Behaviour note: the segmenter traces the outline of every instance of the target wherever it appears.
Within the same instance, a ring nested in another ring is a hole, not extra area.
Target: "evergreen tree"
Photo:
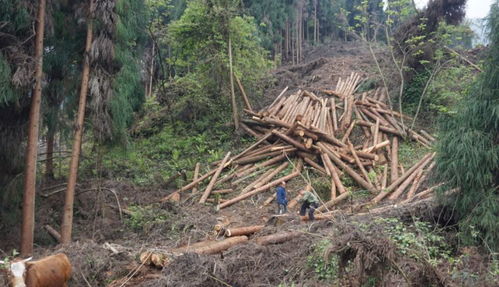
[[[471,89],[458,113],[444,126],[438,150],[437,167],[441,179],[447,183],[448,188],[456,188],[460,189],[452,197],[448,204],[457,211],[461,237],[467,244],[475,240],[483,242],[494,250],[498,250],[499,246],[499,106],[499,0],[492,6],[489,18],[490,38],[491,42],[485,69]]]

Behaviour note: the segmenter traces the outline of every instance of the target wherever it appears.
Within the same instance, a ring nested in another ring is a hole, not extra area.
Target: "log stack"
[[[241,128],[257,140],[253,145],[234,155],[227,153],[223,160],[207,165],[212,169],[203,174],[195,172],[196,176],[193,181],[161,200],[164,201],[174,198],[183,192],[196,189],[205,181],[209,182],[198,202],[205,203],[215,202],[219,209],[228,207],[241,201],[267,192],[266,200],[261,205],[268,204],[276,197],[271,190],[282,182],[304,178],[302,172],[304,168],[312,169],[319,174],[328,177],[331,183],[330,201],[324,202],[320,210],[325,210],[341,202],[354,192],[365,190],[372,194],[372,203],[377,203],[383,199],[394,200],[402,200],[416,196],[422,182],[433,167],[433,154],[428,153],[413,166],[404,171],[398,161],[399,145],[401,141],[412,141],[429,148],[435,140],[429,133],[423,130],[417,131],[406,125],[412,118],[392,109],[386,101],[388,97],[384,89],[380,88],[360,93],[355,93],[362,80],[358,74],[353,73],[346,79],[339,79],[336,89],[316,91],[319,95],[305,89],[289,94],[287,87],[270,105],[259,111],[245,110],[248,117],[242,120]],[[349,176],[359,188],[345,188],[344,181]]]

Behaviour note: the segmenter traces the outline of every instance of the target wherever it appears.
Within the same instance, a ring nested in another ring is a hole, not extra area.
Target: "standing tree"
[[[42,86],[43,60],[43,46],[45,19],[45,14],[46,0],[40,0],[38,9],[35,51],[35,87],[32,95],[32,99],[29,120],[28,137],[28,141],[26,149],[26,156],[23,207],[23,217],[21,237],[21,256],[28,256],[32,254],[33,250],[34,226],[35,197],[36,179],[37,156],[38,150],[38,139],[40,119],[40,113]]]
[[[61,229],[61,237],[62,243],[68,243],[71,241],[73,210],[74,196],[77,177],[82,137],[83,133],[84,120],[90,70],[90,64],[89,53],[91,48],[93,36],[93,0],[89,0],[89,4],[87,20],[87,32],[83,65],[78,111],[77,116],[77,120],[75,124],[75,134],[73,143],[72,152],[68,182],[65,199],[63,218]]]
[[[499,250],[499,106],[499,1],[496,0],[491,9],[489,18],[490,38],[490,48],[485,69],[468,93],[458,113],[444,125],[442,134],[438,149],[437,165],[440,178],[447,183],[448,188],[459,188],[458,192],[454,193],[448,203],[451,208],[455,209],[459,223],[461,239],[466,243],[480,241],[493,250]]]

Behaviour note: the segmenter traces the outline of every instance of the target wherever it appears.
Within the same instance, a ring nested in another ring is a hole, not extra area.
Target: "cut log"
[[[346,190],[342,183],[340,179],[337,171],[336,168],[331,161],[331,160],[327,153],[323,153],[324,163],[327,168],[329,171],[336,187],[336,188],[340,194],[342,194],[346,192]]]
[[[393,134],[394,135],[403,136],[403,134],[399,131],[395,129],[384,126],[380,126],[379,129],[384,132],[387,133]],[[359,120],[358,122],[357,120],[357,124],[368,127],[375,126],[375,124],[370,122],[364,121]]]
[[[335,163],[344,171],[348,174],[358,183],[363,187],[370,191],[372,193],[377,193],[376,188],[366,181],[350,167],[344,163],[327,148],[326,147],[322,142],[317,143],[317,144],[322,150],[326,152],[331,159]]]
[[[314,161],[308,158],[304,157],[304,161],[307,163],[320,173],[324,175],[328,175],[327,174],[326,170]]]
[[[211,179],[211,180],[204,192],[199,202],[200,204],[205,203],[206,200],[210,194],[216,182],[218,177],[223,169],[224,169],[225,165],[229,159],[231,152],[228,152],[224,158],[222,162]]]
[[[241,122],[240,125],[243,130],[250,135],[256,138],[257,139],[261,137],[261,135],[253,130],[245,124]]]
[[[394,182],[384,190],[379,193],[372,201],[373,203],[377,203],[387,196],[390,192],[394,190],[408,177],[420,166],[425,163],[426,163],[426,161],[433,158],[435,154],[428,154],[425,156],[417,163],[406,172],[403,174]]]
[[[193,181],[196,181],[197,180],[199,176],[200,164],[198,161],[195,166],[193,178]],[[196,183],[192,189],[192,193],[197,193],[198,191],[198,187]]]
[[[392,141],[391,154],[391,183],[394,183],[398,178],[398,137],[396,136],[394,136]]]
[[[234,246],[248,241],[248,237],[246,236],[236,236],[228,238],[227,238],[221,241],[219,241],[203,246],[195,248],[192,252],[199,254],[214,254],[222,252]]]
[[[233,189],[219,189],[221,190],[216,190],[212,191],[211,195],[212,194],[224,194],[231,193],[235,190]]]
[[[389,198],[390,200],[394,200],[398,198],[404,191],[414,180],[420,170],[423,170],[426,165],[433,159],[429,157],[429,159],[420,165],[417,169],[413,171],[411,175],[409,175],[405,181],[391,194]]]
[[[266,245],[282,243],[298,237],[303,234],[300,232],[295,231],[293,232],[289,232],[274,234],[257,238],[256,238],[255,242],[260,245]]]
[[[407,196],[408,199],[412,198],[413,196],[417,191],[419,187],[426,179],[429,175],[432,170],[436,165],[437,164],[433,161],[426,171],[425,173],[424,171],[420,179],[418,179],[418,180],[411,189]]]
[[[328,209],[332,207],[351,196],[352,193],[349,191],[350,192],[346,192],[331,200],[325,203],[318,208],[316,210],[321,212]]]
[[[367,172],[364,167],[364,166],[361,162],[358,156],[357,155],[356,151],[355,151],[353,146],[350,142],[349,145],[350,152],[352,153],[352,154],[354,158],[357,165],[361,171],[361,172],[368,183],[372,184],[370,181],[369,176]]]
[[[264,225],[256,225],[254,226],[240,227],[236,228],[226,229],[225,231],[225,235],[226,237],[230,237],[244,235],[249,235],[258,232],[264,228]]]
[[[237,202],[252,196],[258,193],[268,190],[268,189],[276,186],[282,182],[287,181],[299,175],[301,173],[295,172],[293,173],[288,175],[280,178],[269,183],[263,186],[253,190],[247,193],[240,195],[235,198],[229,200],[219,205],[219,209],[221,209],[231,205]]]
[[[304,145],[293,139],[287,136],[286,135],[275,130],[273,130],[272,133],[280,138],[285,141],[299,149],[303,151],[308,152],[309,150]]]
[[[297,150],[296,148],[292,147],[281,150],[279,150],[261,154],[247,157],[241,158],[236,161],[234,161],[234,164],[243,165],[256,162],[266,158],[271,157],[282,154],[291,154]]]
[[[379,150],[380,149],[389,145],[390,143],[390,141],[388,140],[367,148],[362,151],[368,153]]]
[[[341,141],[342,142],[346,144],[346,142],[350,135],[356,123],[355,119],[350,125],[345,133],[342,138]]]
[[[253,167],[248,169],[243,172],[239,173],[235,173],[237,177],[241,177],[251,173],[258,169],[260,169],[264,167],[272,165],[286,159],[286,156],[284,155],[279,155],[264,162],[259,164],[257,164]]]
[[[49,225],[48,224],[43,227],[47,230],[47,231],[57,242],[61,242],[61,236],[59,232],[58,232],[53,228]]]
[[[241,194],[243,194],[251,190],[251,189],[259,187],[267,183],[276,175],[285,169],[286,169],[289,164],[289,162],[283,162],[280,166],[272,170],[272,169],[267,172],[244,188],[241,192]]]
[[[250,111],[253,111],[252,107],[247,96],[243,86],[238,77],[234,74],[235,78],[241,93],[246,106]]]
[[[214,243],[216,243],[216,241],[212,240],[204,240],[206,241],[202,241],[190,244],[185,245],[171,250],[172,253],[182,253],[191,252],[197,248],[213,244]],[[217,230],[220,231],[222,230]]]

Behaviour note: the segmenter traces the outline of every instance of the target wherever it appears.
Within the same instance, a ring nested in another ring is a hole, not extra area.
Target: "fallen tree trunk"
[[[211,180],[206,189],[199,202],[201,204],[206,202],[206,200],[210,194],[216,182],[218,177],[225,166],[226,163],[229,159],[231,152],[228,152],[220,165],[217,169]]]
[[[353,193],[349,192],[346,192],[331,200],[325,203],[316,210],[321,212],[327,209],[332,207],[337,204],[346,199]]]
[[[230,237],[244,235],[249,235],[257,232],[263,229],[264,227],[264,225],[254,225],[256,226],[251,226],[235,228],[227,229],[225,230],[225,234],[223,234],[227,237]]]
[[[229,200],[219,205],[219,209],[221,209],[231,205],[241,200],[245,199],[254,195],[260,192],[264,191],[277,185],[284,181],[287,181],[299,175],[301,173],[297,172],[288,175],[280,178],[274,181],[263,186],[252,191],[241,195],[235,198]]]
[[[394,182],[384,190],[379,193],[372,201],[373,203],[377,203],[387,196],[388,194],[396,188],[420,166],[426,162],[428,160],[433,158],[435,154],[434,153],[432,154],[428,154],[422,159],[407,171]]]
[[[285,242],[300,236],[303,233],[299,232],[294,231],[296,232],[289,232],[274,234],[257,238],[256,238],[255,242],[260,245],[265,245],[281,243]]]
[[[231,237],[223,240],[221,241],[217,241],[213,243],[208,245],[195,248],[195,249],[191,251],[198,254],[214,254],[219,253],[228,249],[234,246],[248,241],[248,237],[246,236],[234,236],[236,237]]]
[[[331,159],[332,160],[344,171],[350,175],[353,179],[363,187],[370,191],[372,193],[377,193],[376,188],[366,181],[363,178],[347,165],[344,163],[337,157],[321,142],[317,143],[317,144],[322,150],[328,154]]]

